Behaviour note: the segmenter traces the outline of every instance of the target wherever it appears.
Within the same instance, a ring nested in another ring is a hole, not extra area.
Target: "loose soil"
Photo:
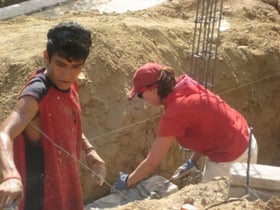
[[[0,22],[0,111],[0,118],[2,122],[14,107],[18,92],[32,71],[37,68],[43,66],[42,53],[45,47],[47,30],[59,22],[70,20],[77,21],[92,30],[93,48],[83,71],[79,78],[80,96],[82,108],[84,131],[88,137],[97,147],[99,152],[106,162],[107,170],[107,185],[98,186],[88,171],[81,165],[81,177],[83,181],[84,196],[85,204],[110,193],[110,187],[118,176],[119,171],[131,172],[146,155],[155,137],[157,125],[162,109],[149,106],[140,100],[126,101],[126,95],[131,86],[131,78],[135,69],[146,62],[155,61],[172,67],[180,74],[188,70],[190,63],[190,53],[194,28],[194,20],[196,8],[196,2],[192,0],[174,0],[146,10],[121,14],[101,14],[96,11],[69,11],[58,17],[45,17],[37,13]],[[280,166],[280,129],[280,85],[279,81],[280,51],[280,0],[225,0],[223,17],[230,24],[230,28],[220,34],[220,43],[215,70],[215,78],[213,91],[218,94],[245,116],[253,129],[259,145],[259,163],[269,165]],[[263,201],[259,200],[253,201],[243,198],[232,200],[228,200],[225,192],[228,185],[227,180],[222,180],[186,186],[182,186],[180,191],[164,199],[134,202],[122,209],[137,209],[140,205],[142,209],[177,209],[184,203],[192,203],[202,208],[221,209],[280,209],[280,203],[279,198],[275,197]],[[178,165],[187,158],[188,154],[179,150],[178,146],[174,145],[160,166],[154,173],[169,178]],[[220,205],[210,207],[216,203]]]

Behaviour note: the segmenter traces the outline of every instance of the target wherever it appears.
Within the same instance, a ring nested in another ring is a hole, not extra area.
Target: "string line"
[[[151,117],[126,126],[119,128],[95,137],[89,138],[87,139],[92,140],[94,140],[102,138],[106,136],[111,135],[111,134],[120,132],[128,128],[136,126],[151,120],[157,118],[161,116],[160,113],[159,115],[155,115]],[[266,79],[268,79],[278,74],[280,74],[280,72],[277,72],[275,73],[261,78],[244,84],[234,88],[231,88],[218,94],[219,95],[221,96],[237,90],[251,85],[262,81]]]

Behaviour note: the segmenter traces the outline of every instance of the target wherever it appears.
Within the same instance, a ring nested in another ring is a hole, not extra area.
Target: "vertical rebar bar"
[[[219,41],[219,30],[222,17],[223,0],[220,0],[220,7],[218,10],[218,0],[198,0],[197,3],[194,32],[193,37],[193,43],[191,55],[190,67],[187,73],[192,77],[197,80],[202,84],[207,87],[213,87],[214,80],[214,76],[217,52]],[[211,85],[209,82],[210,79]]]
[[[206,87],[206,88],[213,87],[214,83],[215,67],[219,41],[219,32],[222,16],[223,0],[197,0],[196,12],[194,29],[191,54],[190,66],[187,72],[190,76],[198,81]],[[180,148],[183,153],[186,151],[186,148]],[[218,10],[218,1],[220,1],[220,7]],[[181,157],[185,162],[185,155]],[[214,63],[211,65],[212,60]],[[209,79],[211,82],[209,85]]]
[[[252,127],[250,127],[249,130],[250,134],[249,132],[249,138],[248,153],[247,164],[246,179],[246,194],[248,194],[249,190],[249,183],[250,171],[250,167],[251,151],[251,147],[253,134],[252,131]]]

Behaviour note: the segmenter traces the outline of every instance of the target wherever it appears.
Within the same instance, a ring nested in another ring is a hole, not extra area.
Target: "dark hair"
[[[161,70],[161,74],[159,79],[158,80],[158,94],[161,100],[163,100],[169,93],[173,91],[173,89],[176,84],[176,79],[175,72],[172,68],[168,67],[163,67]]]
[[[54,54],[56,54],[70,60],[72,59],[77,60],[84,59],[85,61],[89,54],[91,43],[92,45],[91,36],[91,32],[82,26],[77,23],[71,21],[69,22],[63,22],[50,29],[47,34],[48,41],[47,42],[47,52],[50,60]]]

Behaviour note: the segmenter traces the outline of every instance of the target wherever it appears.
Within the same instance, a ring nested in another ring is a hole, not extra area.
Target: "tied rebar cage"
[[[190,67],[187,71],[187,74],[207,88],[212,88],[214,85],[215,68],[218,49],[219,41],[219,34],[221,23],[222,18],[223,0],[197,0],[197,4],[195,20],[195,24],[193,38],[192,49],[191,54]],[[190,157],[190,154],[192,151],[186,148],[180,147],[182,154],[181,161],[184,162],[186,161],[186,155]],[[187,180],[186,184],[192,184],[194,179],[196,183],[199,182],[203,176],[201,171],[193,176],[191,181]],[[202,171],[204,167],[205,166],[201,166]]]
[[[198,81],[207,88],[212,88],[214,85],[215,67],[217,54],[218,50],[219,40],[219,31],[221,23],[222,15],[223,4],[223,0],[197,0],[197,7],[195,19],[195,24],[193,38],[192,49],[191,54],[190,67],[187,73],[193,78]]]

